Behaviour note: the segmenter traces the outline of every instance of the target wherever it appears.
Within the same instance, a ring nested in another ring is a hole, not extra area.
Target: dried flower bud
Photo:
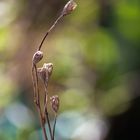
[[[43,67],[46,69],[47,69],[49,76],[51,76],[53,69],[53,64],[51,63],[44,63]]]
[[[51,63],[44,63],[43,67],[42,68],[38,68],[37,71],[40,78],[43,82],[47,84],[52,72],[53,68],[53,64]]]
[[[47,74],[46,69],[45,70],[42,66],[42,68],[38,68],[37,71],[39,77],[44,83],[46,81],[46,77],[49,77],[45,74]],[[48,81],[48,80],[47,79],[47,81]]]
[[[64,7],[62,13],[64,16],[69,14],[73,11],[74,11],[77,6],[77,5],[73,0],[69,0],[71,1],[68,1],[66,5]]]
[[[59,108],[59,99],[58,95],[53,95],[55,96],[50,97],[51,106],[53,111],[56,113],[58,112]]]
[[[34,64],[38,63],[43,57],[43,52],[39,51],[35,52],[35,54],[33,56],[32,60]]]

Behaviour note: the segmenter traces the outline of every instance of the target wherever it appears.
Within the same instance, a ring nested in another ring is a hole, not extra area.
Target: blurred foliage
[[[94,127],[90,127],[97,130],[95,136],[99,133],[102,137],[97,136],[94,140],[100,140],[104,138],[105,133],[108,129],[107,122],[103,119],[124,112],[131,106],[131,101],[139,96],[140,89],[135,85],[139,84],[135,82],[140,71],[140,27],[139,29],[140,21],[140,4],[139,0],[120,0],[116,1],[106,0],[92,0],[84,1],[76,0],[78,7],[72,14],[64,18],[57,26],[53,32],[49,35],[48,39],[43,46],[44,56],[44,62],[52,62],[54,65],[54,69],[49,88],[49,94],[59,94],[61,100],[60,117],[58,120],[58,125],[56,130],[57,140],[61,139],[65,140],[70,139],[89,140],[93,139],[90,136],[91,132],[86,130],[91,121]],[[33,53],[48,28],[60,13],[67,0],[39,0],[1,0],[0,5],[0,63],[0,140],[28,140],[42,138],[41,135],[39,122],[37,114],[34,108],[32,96],[32,85],[30,72],[31,66],[31,61]],[[10,114],[11,110],[11,106],[17,109],[16,115]],[[19,128],[17,124],[25,124],[26,121],[31,125]],[[13,121],[13,117],[22,118],[21,120]],[[64,135],[65,126],[65,124],[68,130]],[[83,134],[83,139],[79,136],[79,132]],[[90,116],[93,115],[97,116],[95,118]],[[85,123],[89,120],[89,124]],[[63,133],[59,130],[63,129]],[[85,129],[86,131],[86,135],[84,135]],[[77,121],[77,124],[72,123]],[[54,118],[52,114],[51,119]],[[102,122],[97,121],[98,119]]]

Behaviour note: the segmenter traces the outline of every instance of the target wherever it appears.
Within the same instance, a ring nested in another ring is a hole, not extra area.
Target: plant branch
[[[57,114],[55,114],[55,117],[53,129],[53,140],[54,140],[55,136],[55,130],[57,117]]]
[[[54,23],[49,29],[46,33],[41,42],[38,48],[38,51],[40,51],[43,44],[45,40],[49,34],[59,21],[64,15],[62,13],[56,20]]]
[[[44,119],[41,111],[40,105],[38,103],[37,107],[37,111],[38,109],[40,119],[41,127],[43,132],[44,138],[44,140],[48,140],[47,134],[46,131]]]
[[[34,66],[35,72],[35,76],[36,80],[35,78],[36,84],[36,91],[37,93],[36,92],[37,99],[37,103],[40,104],[40,97],[38,84],[38,79],[37,68],[35,64]]]
[[[34,90],[34,99],[37,110],[39,114],[41,126],[43,132],[44,138],[44,140],[48,140],[47,134],[46,131],[44,118],[41,110],[40,99],[39,90],[38,85],[38,81],[37,68],[35,64],[32,64],[32,75]]]
[[[42,47],[45,40],[49,34],[55,27],[58,22],[65,16],[69,14],[75,9],[77,5],[73,0],[69,0],[64,7],[62,12],[58,18],[57,18],[53,24],[46,33],[43,38],[37,50],[34,54],[32,60],[32,78],[33,86],[34,94],[33,92],[34,102],[36,107],[40,118],[41,127],[43,132],[44,138],[44,140],[48,140],[47,134],[45,126],[46,120],[47,122],[51,139],[52,140],[54,140],[55,130],[56,124],[57,114],[59,107],[59,98],[57,95],[53,96],[52,95],[51,102],[52,108],[55,113],[55,118],[53,128],[53,130],[51,130],[50,120],[49,117],[47,105],[48,103],[48,98],[47,87],[49,78],[52,72],[52,63],[44,64],[42,68],[38,69],[36,64],[43,58],[43,52],[40,51]],[[40,98],[39,87],[38,82],[39,84],[38,75],[42,77],[40,78],[43,79],[44,83],[45,93],[45,97],[43,107],[42,104],[40,102],[41,99]]]
[[[31,71],[32,77],[33,89],[34,90],[33,95],[34,103],[36,104],[37,103],[36,96],[36,85],[34,71],[34,65],[32,63],[32,73]]]
[[[51,139],[52,140],[53,140],[53,136],[51,128],[49,116],[47,107],[48,95],[47,90],[47,86],[44,82],[45,92],[45,96],[44,109],[44,114],[46,115],[43,115],[47,117],[46,118],[48,126]]]

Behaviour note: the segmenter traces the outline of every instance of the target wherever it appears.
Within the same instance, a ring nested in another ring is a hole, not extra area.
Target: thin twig
[[[32,67],[32,77],[34,81],[33,84],[34,82],[34,93],[35,91],[34,95],[36,99],[36,103],[35,101],[36,105],[36,107],[39,114],[41,126],[43,132],[44,138],[44,140],[48,140],[47,134],[46,131],[44,118],[41,110],[40,99],[39,90],[38,85],[38,81],[37,68],[35,64],[33,64]],[[35,76],[34,74],[35,71]]]
[[[34,103],[36,104],[37,103],[36,96],[36,85],[34,72],[34,65],[32,63],[32,73],[31,71],[32,76],[33,88],[34,91],[33,94]]]
[[[45,126],[44,119],[41,111],[40,104],[39,106],[38,104],[37,109],[39,113],[40,120],[41,126],[43,132],[44,138],[44,140],[48,140],[48,139]]]
[[[55,130],[57,117],[57,114],[55,114],[55,116],[53,128],[53,140],[54,140],[55,136]]]
[[[59,21],[64,15],[62,13],[56,20],[54,23],[49,29],[46,33],[41,42],[38,48],[38,51],[40,51],[43,44],[46,38],[49,34]]]
[[[38,83],[38,79],[37,68],[35,64],[34,66],[35,72],[35,76],[36,80],[35,78],[36,84],[36,88],[37,100],[38,105],[40,101],[40,99],[39,88]]]
[[[48,84],[44,83],[45,89],[45,93],[44,108],[42,108],[40,101],[39,87],[38,84],[38,75],[37,68],[36,64],[42,59],[43,55],[44,54],[40,51],[43,44],[45,40],[49,34],[54,28],[58,22],[59,22],[61,18],[69,14],[76,8],[77,4],[72,0],[71,0],[69,1],[68,1],[59,17],[56,20],[46,33],[41,42],[39,46],[38,47],[37,52],[33,55],[32,64],[32,79],[34,91],[33,98],[34,96],[34,102],[36,106],[40,119],[41,127],[43,132],[44,138],[44,140],[48,140],[47,134],[45,126],[45,124],[46,120],[49,128],[49,129],[51,140],[54,140],[55,128],[56,124],[57,114],[55,114],[55,119],[53,128],[53,132],[52,132],[50,123],[48,111],[47,106],[48,100],[47,85]],[[55,112],[57,112],[59,107],[59,98],[55,96],[55,101],[53,101],[54,105],[52,105],[56,108],[53,108]]]
[[[44,113],[46,117],[47,122],[50,134],[51,140],[53,140],[53,136],[51,128],[49,116],[47,107],[48,95],[47,90],[47,86],[44,82],[45,92],[45,96],[44,109]]]

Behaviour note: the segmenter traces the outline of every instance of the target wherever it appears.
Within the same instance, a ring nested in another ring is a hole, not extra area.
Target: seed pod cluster
[[[60,103],[58,95],[51,96],[49,102],[48,99],[49,96],[48,91],[48,83],[53,70],[53,64],[51,63],[44,63],[42,67],[38,68],[37,62],[38,63],[42,60],[43,56],[43,52],[41,51],[40,51],[43,44],[45,40],[49,34],[54,28],[60,19],[69,14],[71,14],[72,10],[73,12],[77,6],[77,4],[73,1],[75,0],[69,0],[64,7],[62,12],[60,15],[46,33],[41,42],[38,48],[38,51],[35,52],[32,58],[32,79],[34,91],[33,98],[34,96],[34,101],[38,111],[40,118],[41,125],[44,137],[44,140],[48,140],[48,135],[46,131],[45,124],[46,122],[48,125],[50,137],[51,140],[54,140],[55,130],[56,122]],[[48,102],[51,104],[52,111],[54,112],[54,116],[55,115],[53,128],[51,128],[49,116],[48,107]],[[40,78],[43,82],[44,94],[40,95],[40,90],[39,86],[40,86],[38,78]],[[42,97],[44,97],[44,101],[42,102],[41,102]]]

